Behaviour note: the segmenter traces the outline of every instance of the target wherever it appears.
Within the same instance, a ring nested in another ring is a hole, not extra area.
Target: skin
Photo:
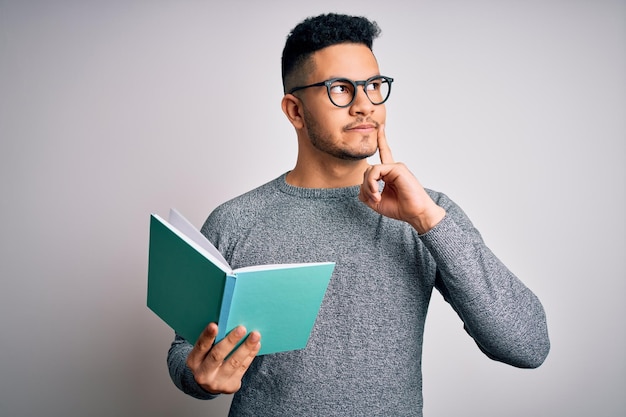
[[[361,87],[357,88],[357,95],[351,106],[344,108],[335,107],[330,101],[325,87],[313,87],[290,94],[286,94],[282,101],[282,110],[296,130],[298,143],[298,155],[295,168],[287,175],[287,182],[295,186],[311,188],[336,188],[360,184],[368,164],[365,158],[375,154],[377,147],[377,134],[386,117],[386,109],[384,105],[375,106],[369,100]],[[358,44],[340,44],[328,47],[316,52],[312,57],[313,63],[312,70],[308,76],[307,84],[317,82],[335,77],[343,77],[355,80],[363,80],[379,74],[378,64],[373,54],[366,46]]]
[[[372,105],[360,86],[353,104],[346,108],[335,107],[329,100],[325,87],[314,87],[285,95],[282,100],[282,109],[296,131],[298,143],[298,155],[295,167],[286,177],[288,183],[295,186],[309,188],[336,188],[360,185],[359,200],[381,215],[407,222],[421,234],[426,233],[445,217],[445,210],[434,203],[416,178],[403,163],[395,162],[386,138],[384,128],[386,109],[384,105]],[[216,323],[210,323],[203,332],[187,358],[187,365],[192,371],[197,382],[207,391],[213,393],[234,393],[241,387],[241,380],[260,348],[261,335],[253,330],[244,342],[231,356],[227,356],[246,333],[246,329],[241,326],[235,329],[220,343],[214,344],[218,329]],[[306,85],[335,77],[342,77],[354,80],[364,80],[380,74],[377,62],[371,50],[366,45],[346,43],[327,47],[313,54],[313,64]],[[366,159],[378,151],[381,163],[370,166]],[[383,191],[379,192],[378,180],[383,180],[385,184]]]

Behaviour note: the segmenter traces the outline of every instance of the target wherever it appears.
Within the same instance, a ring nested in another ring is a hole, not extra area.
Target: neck
[[[340,188],[359,185],[363,182],[363,176],[365,171],[369,165],[366,159],[355,161],[348,161],[335,159],[324,161],[319,161],[303,160],[299,157],[294,169],[287,174],[286,180],[288,184],[295,186],[306,188]]]

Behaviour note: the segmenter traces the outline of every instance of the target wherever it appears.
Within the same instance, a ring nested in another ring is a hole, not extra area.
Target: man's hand
[[[371,166],[364,172],[364,180],[360,190],[359,199],[375,211],[387,217],[405,221],[412,225],[420,234],[424,234],[441,221],[445,215],[445,210],[437,205],[430,197],[415,177],[404,164],[394,162],[391,151],[388,145],[384,131],[384,125],[381,125],[378,134],[378,148],[381,164]],[[385,184],[382,193],[379,192],[378,180],[383,180]]]
[[[187,358],[187,365],[191,370],[195,379],[202,388],[211,393],[216,394],[220,393],[231,394],[237,391],[241,386],[241,380],[260,348],[260,334],[256,332],[251,332],[246,339],[231,356],[227,356],[237,344],[246,335],[246,329],[240,326],[231,331],[222,341],[213,345],[218,332],[218,327],[215,323],[211,323],[204,330]]]

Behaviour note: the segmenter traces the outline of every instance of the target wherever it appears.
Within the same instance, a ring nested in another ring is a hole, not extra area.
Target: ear
[[[282,109],[284,113],[287,117],[293,126],[297,129],[301,129],[304,125],[304,120],[302,116],[301,102],[297,97],[292,94],[285,94],[283,98],[281,103]]]

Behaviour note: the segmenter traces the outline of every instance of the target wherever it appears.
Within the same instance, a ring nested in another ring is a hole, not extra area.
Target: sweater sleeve
[[[448,212],[443,220],[434,228],[420,237],[437,263],[436,286],[446,300],[454,309],[462,320],[466,330],[488,357],[520,368],[534,368],[540,366],[547,356],[550,346],[544,309],[536,295],[525,286],[490,250],[483,241],[481,236],[461,209],[443,194],[438,194],[434,200]]]
[[[167,363],[171,379],[178,388],[185,393],[195,398],[200,399],[207,400],[215,398],[220,395],[212,394],[203,389],[196,381],[191,371],[186,364],[187,356],[193,347],[183,338],[176,334],[174,339],[168,352]]]

